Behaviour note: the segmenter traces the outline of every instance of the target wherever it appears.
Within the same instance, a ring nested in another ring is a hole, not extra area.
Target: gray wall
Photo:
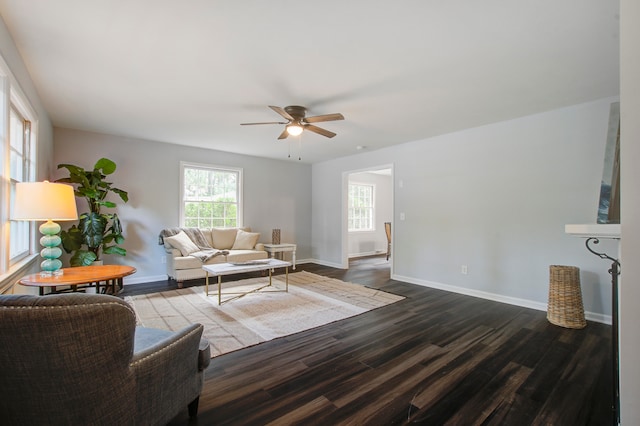
[[[392,181],[391,176],[365,172],[355,173],[349,175],[349,183],[362,183],[375,185],[374,206],[374,227],[375,231],[367,231],[349,232],[348,239],[348,253],[349,257],[368,255],[382,252],[386,254],[387,246],[387,240],[383,222],[389,222],[392,218]]]
[[[165,252],[157,243],[158,234],[162,228],[179,226],[179,199],[180,161],[242,168],[244,183],[244,225],[261,234],[260,242],[271,242],[271,228],[282,228],[282,242],[294,242],[298,244],[297,258],[303,260],[311,256],[311,200],[310,189],[311,167],[307,164],[285,160],[281,161],[234,154],[217,151],[66,129],[55,128],[54,133],[54,160],[56,165],[60,163],[71,163],[90,169],[99,158],[106,157],[116,162],[117,170],[112,176],[113,185],[129,192],[129,201],[126,205],[120,202],[117,211],[124,225],[126,241],[124,245],[128,252],[126,258],[111,255],[104,259],[106,263],[121,263],[134,265],[138,271],[126,283],[166,279],[166,266],[160,262]],[[58,172],[57,177],[63,176],[64,172]]]
[[[580,266],[585,308],[592,319],[610,322],[610,278],[602,261],[585,251],[582,240],[564,234],[564,225],[574,223],[595,223],[607,130],[610,103],[618,100],[611,98],[405,144],[313,165],[313,257],[326,264],[341,265],[341,214],[343,201],[341,187],[342,173],[387,163],[394,163],[394,248],[393,277],[410,282],[490,298],[545,310],[548,294],[548,268],[552,263]],[[617,254],[617,243],[602,242],[602,249]],[[461,274],[462,265],[468,266],[468,274]],[[403,221],[398,219],[403,212],[407,218]]]

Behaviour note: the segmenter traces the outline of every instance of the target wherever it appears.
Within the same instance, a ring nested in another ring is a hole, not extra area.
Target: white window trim
[[[180,176],[179,183],[180,187],[179,196],[180,201],[179,206],[179,222],[182,227],[184,223],[184,171],[185,167],[200,168],[209,170],[213,169],[238,173],[238,203],[237,210],[238,214],[237,227],[243,227],[244,220],[243,207],[244,209],[243,195],[244,191],[243,184],[243,169],[226,166],[222,166],[209,164],[180,161]]]

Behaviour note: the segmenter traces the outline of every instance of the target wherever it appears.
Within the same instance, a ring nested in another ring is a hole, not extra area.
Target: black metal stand
[[[613,391],[612,409],[614,413],[614,425],[618,425],[620,421],[619,379],[619,344],[618,337],[619,333],[618,326],[618,276],[620,273],[620,262],[616,259],[611,257],[604,253],[597,252],[588,245],[591,243],[598,244],[600,239],[593,237],[586,239],[586,247],[588,251],[603,259],[611,260],[611,268],[607,271],[610,273],[612,281],[612,359]]]

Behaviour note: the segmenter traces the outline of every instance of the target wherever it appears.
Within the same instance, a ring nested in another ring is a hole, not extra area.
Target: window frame
[[[8,149],[10,166],[8,179],[9,183],[10,211],[9,219],[10,225],[9,242],[10,248],[9,253],[9,265],[11,266],[32,254],[36,251],[35,238],[35,225],[31,222],[17,221],[11,220],[11,212],[13,207],[16,184],[22,182],[31,182],[35,180],[35,159],[33,153],[35,149],[34,142],[32,136],[32,124],[19,109],[20,108],[12,101],[9,107],[9,116],[10,116],[8,129],[9,137]],[[10,139],[14,135],[12,127],[12,114],[15,115],[22,126],[20,130],[21,136],[21,152],[16,152],[15,146]],[[11,159],[13,152],[18,156],[21,164],[21,176],[14,176]],[[19,246],[23,248],[16,253],[12,253],[14,243],[17,237],[21,240]],[[18,226],[24,232],[19,237],[15,231]]]
[[[376,214],[375,204],[376,190],[376,186],[374,183],[358,182],[348,182],[347,193],[347,229],[349,233],[376,232],[376,224],[375,220]],[[351,206],[352,194],[351,186],[365,187],[370,188],[371,194],[370,199],[372,200],[369,208],[371,213],[371,228],[351,228],[350,225],[351,224],[355,207]]]
[[[234,173],[237,175],[236,202],[236,225],[232,227],[243,227],[243,169],[234,167],[216,165],[182,161],[180,163],[180,193],[179,197],[180,203],[179,220],[180,226],[185,226],[185,205],[188,200],[185,199],[185,169],[196,169],[214,172]],[[213,226],[217,228],[229,228],[226,226]]]
[[[29,222],[28,243],[29,248],[28,253],[22,253],[18,256],[10,257],[11,241],[11,228],[10,224],[12,207],[11,156],[11,143],[9,129],[10,123],[11,109],[17,111],[22,118],[30,123],[30,131],[27,140],[29,155],[22,181],[35,181],[37,176],[38,162],[38,152],[37,147],[39,123],[38,116],[8,66],[0,54],[0,140],[2,141],[0,149],[0,208],[0,244],[2,254],[0,258],[0,292],[4,291],[5,280],[29,263],[31,259],[36,257],[39,250],[37,239],[37,222]]]

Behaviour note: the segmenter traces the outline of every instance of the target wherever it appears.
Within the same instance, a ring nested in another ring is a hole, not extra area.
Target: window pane
[[[239,207],[238,203],[240,191],[239,184],[240,171],[213,168],[184,166],[183,170],[184,178],[183,198],[184,206],[183,212],[184,216],[183,220],[184,224],[191,223],[200,228],[222,227],[236,227],[239,223]]]
[[[12,180],[21,182],[24,174],[23,165],[23,160],[20,154],[13,150],[10,153],[10,176]]]
[[[11,221],[10,230],[10,248],[11,258],[19,257],[29,253],[29,222],[25,221]]]
[[[31,169],[34,163],[30,156],[33,155],[30,148],[31,141],[30,136],[30,123],[21,116],[15,108],[10,108],[9,133],[9,149],[10,203],[9,207],[10,215],[14,205],[16,184],[19,182],[28,182],[33,176],[33,172]],[[31,233],[33,229],[30,222],[24,221],[11,221],[9,229],[9,253],[10,263],[15,262],[27,255],[32,251],[31,245]]]

